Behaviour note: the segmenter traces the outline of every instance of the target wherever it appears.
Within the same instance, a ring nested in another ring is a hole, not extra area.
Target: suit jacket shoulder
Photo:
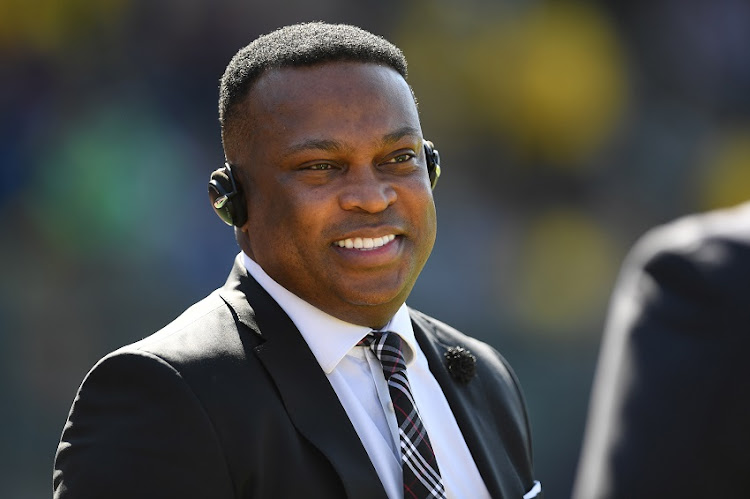
[[[155,334],[105,356],[85,377],[74,402],[56,454],[54,479],[55,497],[143,497],[220,498],[305,497],[313,490],[322,497],[386,498],[376,473],[328,380],[289,319],[261,288],[236,265],[226,285],[186,311],[180,317]],[[294,469],[295,480],[289,480],[289,470]]]
[[[750,295],[750,202],[733,208],[687,216],[651,230],[639,240],[626,260],[612,306],[619,306],[620,296],[636,297],[638,304],[655,313],[665,314],[666,320],[698,321],[701,328],[707,328],[706,321],[716,324],[716,317],[727,316],[750,319],[750,311],[746,297]]]
[[[204,345],[204,341],[187,341],[191,330],[212,322],[211,316],[221,313],[212,296],[188,310],[177,322],[151,337],[111,353],[98,362],[87,375],[77,393],[62,435],[55,461],[54,484],[55,497],[209,497],[226,498],[233,497],[233,487],[220,435],[202,396],[204,391],[190,383],[190,370],[183,366],[197,362],[198,356],[192,354]],[[183,353],[175,346],[181,342],[190,347]]]

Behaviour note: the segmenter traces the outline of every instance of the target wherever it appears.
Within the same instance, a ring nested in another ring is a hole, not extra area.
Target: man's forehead
[[[291,100],[298,96],[305,98],[314,93],[320,95],[329,94],[334,97],[344,97],[347,93],[367,91],[377,94],[382,94],[403,91],[411,91],[405,79],[396,71],[390,67],[374,63],[350,61],[333,61],[306,66],[285,66],[266,70],[258,79],[248,93],[249,99],[280,101]]]

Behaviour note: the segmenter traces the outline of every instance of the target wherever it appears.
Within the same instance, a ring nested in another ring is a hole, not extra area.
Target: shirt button
[[[393,413],[395,411],[393,403],[389,401],[388,404],[388,410]]]

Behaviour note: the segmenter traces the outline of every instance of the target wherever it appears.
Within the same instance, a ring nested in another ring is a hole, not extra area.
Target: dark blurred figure
[[[575,499],[629,498],[693,498],[750,497],[750,424],[750,362],[746,359],[750,346],[750,202],[731,209],[690,216],[650,231],[630,252],[614,294],[593,389],[592,401],[574,494]]]

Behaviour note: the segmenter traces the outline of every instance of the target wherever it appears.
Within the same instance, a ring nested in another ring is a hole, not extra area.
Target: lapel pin
[[[476,357],[468,350],[460,346],[451,347],[445,352],[446,366],[451,376],[459,382],[465,384],[469,382],[472,378],[476,376]]]

